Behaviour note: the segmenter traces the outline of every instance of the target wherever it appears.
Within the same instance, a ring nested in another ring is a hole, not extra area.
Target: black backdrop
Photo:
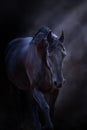
[[[60,35],[62,29],[64,30],[65,34],[65,42],[64,42],[67,52],[67,56],[65,59],[63,68],[64,74],[67,79],[66,83],[63,86],[59,94],[59,96],[56,102],[56,110],[55,123],[56,129],[60,129],[61,130],[65,128],[70,130],[73,129],[81,129],[83,130],[83,126],[87,127],[86,126],[87,122],[87,86],[86,88],[87,80],[87,62],[86,58],[87,54],[87,35],[86,37],[87,31],[87,4],[86,0],[49,0],[51,1],[43,0],[36,0],[38,1],[30,0],[1,0],[0,3],[0,129],[13,129],[17,129],[17,126],[21,123],[19,122],[23,121],[24,115],[27,108],[27,103],[25,93],[22,91],[17,90],[15,87],[10,87],[5,73],[4,54],[7,43],[12,39],[19,36],[33,36],[37,29],[41,27],[42,25],[46,25],[50,27],[56,34]]]

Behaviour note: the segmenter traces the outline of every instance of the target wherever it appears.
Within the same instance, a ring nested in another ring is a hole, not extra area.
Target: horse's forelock
[[[57,47],[60,46],[62,50],[66,50],[65,49],[61,41],[60,40],[60,39],[57,35],[52,32],[51,33],[50,37],[49,48],[47,48],[51,51]],[[61,34],[63,35],[63,33]],[[62,36],[62,37],[63,37],[64,36]]]

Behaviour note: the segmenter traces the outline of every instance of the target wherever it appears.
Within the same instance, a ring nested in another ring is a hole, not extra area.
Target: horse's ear
[[[59,39],[60,42],[63,42],[64,40],[64,31],[62,31],[62,33]]]

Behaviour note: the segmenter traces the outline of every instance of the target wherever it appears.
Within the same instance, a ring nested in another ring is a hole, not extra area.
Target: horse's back
[[[21,89],[23,89],[27,88],[28,85],[29,87],[29,82],[28,78],[26,74],[25,62],[26,58],[26,54],[28,53],[28,49],[30,45],[30,43],[32,39],[32,37],[27,37],[23,38],[19,38],[13,39],[10,43],[9,41],[8,46],[6,50],[6,56],[5,60],[6,64],[8,77],[11,82],[16,86]]]
[[[30,41],[31,43],[32,37],[27,37],[23,38],[18,38],[14,39],[8,43],[6,50],[5,54],[6,52],[6,61],[8,59],[9,55],[14,53],[15,49],[17,51],[15,52],[22,50],[20,51],[27,49],[27,46],[28,48]]]

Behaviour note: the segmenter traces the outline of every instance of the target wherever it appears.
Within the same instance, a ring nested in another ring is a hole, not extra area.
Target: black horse
[[[50,93],[56,90],[62,86],[63,81],[62,68],[62,64],[64,57],[66,54],[65,48],[64,47],[62,43],[64,39],[64,37],[63,32],[59,39],[48,27],[41,27],[38,32],[32,37],[18,38],[13,40],[9,43],[7,48],[6,51],[6,56],[5,60],[6,64],[8,77],[9,79],[17,88],[22,89],[29,92],[29,93],[36,103],[41,110],[44,116],[45,121],[45,125],[43,129],[49,129],[53,127],[52,124],[50,117],[49,111],[49,107],[45,99],[43,94],[46,93]],[[41,125],[38,116],[38,112],[36,111],[36,107],[32,106],[33,113],[32,111],[34,126],[34,130],[41,130]]]

